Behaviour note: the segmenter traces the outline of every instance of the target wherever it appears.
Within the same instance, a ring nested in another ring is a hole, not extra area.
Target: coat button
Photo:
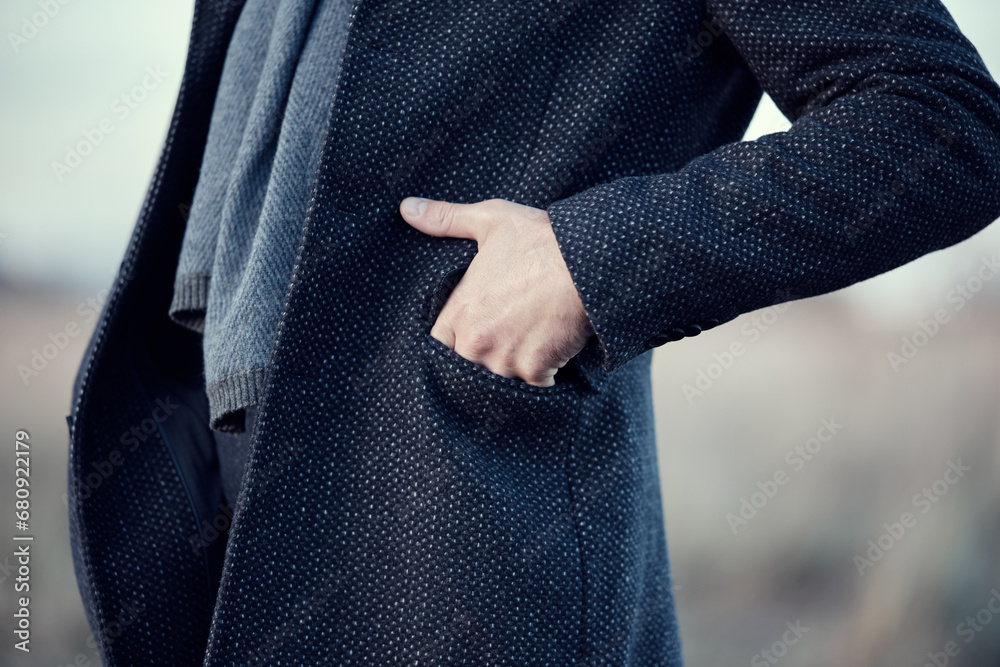
[[[691,324],[683,328],[684,334],[689,337],[696,336],[701,333],[703,329],[700,325],[696,324]]]
[[[666,334],[668,341],[672,342],[684,338],[686,334],[684,329],[680,328],[672,329]]]
[[[645,342],[648,349],[660,346],[668,342],[671,342],[679,340],[685,337],[685,331],[680,328],[675,328],[666,332],[662,332],[654,335]]]
[[[666,335],[661,333],[655,335],[651,337],[646,341],[646,345],[647,349],[652,349],[659,346],[663,345],[671,340]]]

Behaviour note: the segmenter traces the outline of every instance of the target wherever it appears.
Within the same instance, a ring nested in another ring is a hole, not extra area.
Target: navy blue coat
[[[70,418],[69,505],[74,561],[84,604],[106,665],[681,665],[658,479],[649,370],[652,348],[700,332],[765,305],[830,292],[958,242],[1000,216],[1000,89],[938,1],[804,0],[542,0],[508,3],[455,0],[356,0],[338,94],[330,110],[320,172],[315,182],[251,448],[246,484],[232,513],[223,505],[203,386],[199,337],[167,319],[172,280],[225,53],[241,0],[196,0],[189,54],[168,136],[120,271],[78,375]],[[499,198],[545,209],[597,334],[547,389],[503,378],[458,356],[428,335],[436,313],[477,250],[472,240],[423,236],[400,219],[398,201],[409,194],[462,203]],[[763,89],[793,122],[791,130],[740,143]]]

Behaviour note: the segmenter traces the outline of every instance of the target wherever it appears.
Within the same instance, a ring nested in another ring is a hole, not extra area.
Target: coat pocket
[[[578,356],[571,359],[555,376],[553,386],[539,387],[519,379],[504,377],[475,362],[468,360],[433,337],[429,332],[451,293],[466,271],[466,265],[448,271],[429,294],[422,313],[422,319],[418,334],[418,343],[425,355],[431,359],[441,374],[441,379],[484,385],[492,385],[492,391],[510,395],[523,394],[540,399],[544,397],[583,390],[583,380],[578,363]]]

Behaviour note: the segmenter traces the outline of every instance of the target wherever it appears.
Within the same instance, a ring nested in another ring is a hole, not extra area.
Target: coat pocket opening
[[[576,356],[567,362],[555,375],[553,385],[549,387],[537,387],[519,379],[507,378],[491,371],[487,368],[465,358],[430,335],[430,331],[453,290],[467,270],[467,265],[449,270],[439,281],[435,288],[431,290],[425,302],[422,314],[424,322],[421,328],[420,337],[424,345],[451,363],[463,366],[474,373],[510,387],[536,394],[557,393],[573,388],[579,388],[584,381]]]

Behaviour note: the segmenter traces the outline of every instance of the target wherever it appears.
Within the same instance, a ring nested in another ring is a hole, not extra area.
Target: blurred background
[[[965,242],[839,292],[753,313],[699,336],[656,349],[654,383],[664,506],[686,658],[689,665],[1000,666],[1000,613],[1000,582],[1000,277],[991,281],[1000,252],[1000,225],[994,225]],[[67,427],[71,383],[99,310],[126,246],[165,136],[182,75],[193,3],[162,0],[50,3],[58,9],[40,28],[27,25],[40,10],[39,0],[3,0],[0,21],[7,44],[0,49],[0,338],[0,432],[9,444],[18,428],[31,433],[35,558],[32,563],[32,653],[26,657],[3,641],[0,663],[12,665],[98,665],[73,574],[65,504]],[[946,5],[996,76],[1000,76],[1000,5],[994,0],[945,0]],[[8,639],[14,606],[12,547],[0,550],[0,606]],[[788,128],[788,123],[765,97],[746,138]],[[13,500],[13,446],[1,459],[0,504],[9,509]],[[96,148],[67,169],[67,146],[97,132]],[[64,344],[37,374],[24,373],[36,351],[56,340]],[[727,357],[735,342],[743,353]],[[943,654],[950,641],[958,654]]]

